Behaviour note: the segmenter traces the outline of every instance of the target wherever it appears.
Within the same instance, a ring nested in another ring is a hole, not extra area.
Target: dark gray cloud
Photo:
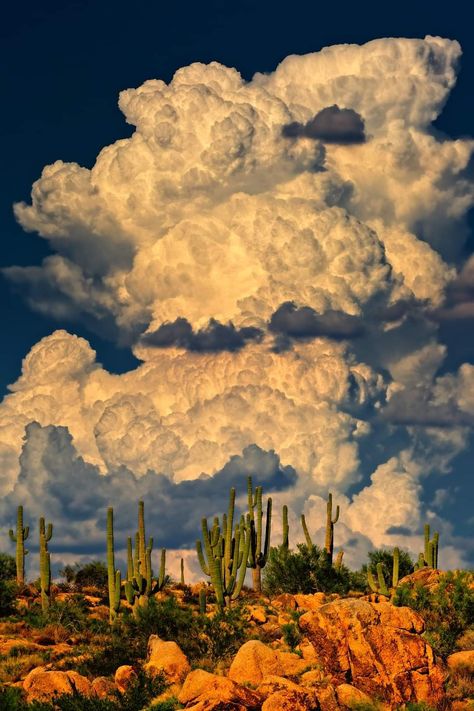
[[[298,307],[292,302],[284,302],[272,315],[269,325],[270,331],[292,338],[301,339],[320,337],[325,337],[342,340],[360,337],[364,334],[364,326],[359,318],[340,311],[330,310],[323,314],[319,314],[309,306]]]
[[[140,341],[145,345],[159,347],[169,347],[174,346],[186,348],[191,351],[204,352],[229,351],[236,351],[242,348],[250,340],[261,340],[263,334],[260,329],[249,327],[238,329],[231,323],[225,325],[211,318],[207,328],[195,332],[186,318],[178,318],[174,322],[162,324],[156,331],[145,334]]]
[[[402,425],[419,425],[425,427],[433,427],[474,426],[474,419],[472,415],[459,409],[454,392],[442,402],[436,401],[433,397],[433,392],[429,387],[419,386],[407,388],[393,394],[383,411],[382,417],[393,424]]]
[[[5,544],[7,528],[14,526],[17,505],[22,504],[25,510],[25,521],[32,525],[31,550],[37,550],[36,532],[38,518],[43,515],[54,524],[54,535],[49,548],[53,553],[89,555],[103,554],[105,547],[106,510],[108,506],[114,506],[116,548],[124,548],[127,536],[135,532],[138,500],[144,499],[149,531],[155,538],[155,547],[182,548],[192,547],[200,534],[200,524],[202,516],[211,516],[226,511],[230,487],[234,486],[239,494],[246,495],[246,477],[252,474],[255,482],[263,485],[265,493],[287,489],[296,482],[296,473],[292,467],[280,465],[279,457],[273,451],[267,452],[254,445],[245,448],[241,455],[232,457],[222,469],[212,476],[202,475],[197,479],[175,483],[164,475],[150,472],[140,478],[125,467],[104,474],[95,466],[84,461],[76,452],[70,433],[66,427],[42,426],[35,422],[27,425],[25,441],[20,459],[20,473],[13,491],[0,502],[0,523]]]
[[[305,137],[329,143],[348,145],[362,143],[366,140],[364,120],[354,109],[341,109],[335,104],[321,110],[305,124],[298,122],[293,122],[284,126],[282,130],[282,136],[289,138]]]

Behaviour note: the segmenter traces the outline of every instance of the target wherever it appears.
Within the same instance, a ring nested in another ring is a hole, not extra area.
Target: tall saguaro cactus
[[[252,569],[253,587],[254,591],[260,593],[261,591],[261,570],[265,567],[268,557],[270,547],[272,508],[272,499],[268,497],[266,510],[265,535],[263,539],[263,506],[262,502],[263,494],[263,490],[261,486],[257,486],[253,491],[252,477],[248,476],[248,511],[250,522],[250,543],[249,558],[247,566]]]
[[[48,544],[51,539],[53,532],[53,526],[50,522],[46,528],[44,516],[39,519],[40,569],[41,603],[44,614],[48,611],[50,603],[51,579],[51,565],[50,554],[48,550]]]
[[[415,566],[415,570],[425,567],[430,567],[434,569],[438,568],[439,537],[439,533],[435,532],[432,539],[430,539],[430,525],[425,523],[424,530],[424,552],[419,554],[418,562]]]
[[[109,507],[107,511],[107,561],[108,583],[109,613],[109,619],[112,624],[117,617],[120,607],[121,579],[121,571],[115,568],[114,535],[113,508]]]
[[[340,511],[339,504],[336,508],[336,512],[333,518],[333,505],[332,494],[329,492],[327,503],[326,529],[325,536],[325,545],[324,547],[329,561],[332,565],[333,560],[334,544],[334,527],[338,520]],[[304,514],[301,517],[302,526],[308,547],[312,548],[314,545],[308,530]],[[342,558],[340,562],[342,563]]]
[[[28,538],[29,534],[29,526],[23,527],[23,506],[18,506],[17,511],[17,516],[16,535],[11,528],[8,533],[10,538],[16,545],[16,580],[19,585],[23,585],[25,581],[25,557],[28,552],[25,548],[25,542]]]
[[[165,571],[166,565],[166,549],[161,550],[161,563],[157,579],[153,579],[151,556],[153,548],[153,540],[152,536],[146,541],[144,509],[144,502],[139,500],[138,509],[138,530],[135,537],[135,550],[133,555],[132,548],[132,540],[128,537],[127,546],[127,580],[125,584],[125,592],[128,602],[134,606],[134,614],[138,614],[138,608],[147,606],[150,596],[163,589],[166,581]]]
[[[222,527],[218,517],[214,518],[213,527],[209,529],[207,519],[202,518],[202,541],[196,540],[196,548],[200,564],[205,575],[209,576],[215,593],[217,605],[221,608],[228,606],[237,598],[241,591],[244,583],[250,548],[251,536],[250,518],[248,514],[246,523],[243,516],[233,529],[235,498],[235,489],[230,490],[228,512],[222,516]]]
[[[332,512],[332,495],[333,494],[329,493],[327,504],[326,536],[325,537],[325,549],[329,560],[331,564],[333,559],[334,541],[334,525],[338,522],[340,512],[339,505],[337,505],[335,515],[333,519]]]

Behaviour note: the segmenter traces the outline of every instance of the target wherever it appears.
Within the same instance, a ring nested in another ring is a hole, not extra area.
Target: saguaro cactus
[[[16,580],[19,585],[23,585],[25,581],[25,557],[28,552],[25,548],[24,544],[29,535],[29,526],[23,527],[23,506],[18,506],[17,511],[17,515],[16,536],[11,528],[9,531],[9,537],[16,545]]]
[[[246,569],[250,548],[251,534],[250,518],[247,514],[247,522],[241,517],[240,522],[233,528],[235,497],[235,489],[230,490],[228,512],[222,516],[222,527],[218,517],[214,518],[213,527],[209,529],[207,519],[202,518],[202,541],[196,540],[196,547],[199,560],[203,572],[210,577],[215,594],[218,607],[230,606],[232,600],[236,599],[240,593],[245,579]]]
[[[333,519],[332,510],[333,503],[331,492],[328,496],[327,507],[326,527],[325,540],[325,545],[324,547],[329,561],[332,565],[334,548],[334,527],[338,520],[340,511],[339,504],[336,508],[336,512]],[[306,539],[307,545],[311,549],[314,545],[308,530],[304,514],[301,517],[302,528]]]
[[[107,560],[108,582],[109,614],[109,619],[112,624],[117,617],[120,607],[121,579],[120,570],[115,570],[114,539],[113,508],[109,507],[107,511]]]
[[[206,610],[207,596],[205,588],[201,588],[199,591],[199,611],[201,615],[205,615],[206,614]]]
[[[263,541],[263,507],[262,502],[263,490],[261,486],[257,486],[254,493],[252,479],[249,475],[248,480],[248,511],[250,522],[250,543],[249,558],[247,566],[252,569],[253,587],[255,592],[261,592],[261,571],[266,564],[270,547],[272,507],[272,499],[268,497],[266,510],[265,537]]]
[[[438,565],[439,537],[439,533],[435,532],[432,539],[430,541],[430,528],[429,524],[425,524],[424,531],[425,544],[424,549],[424,554],[425,564],[433,569],[437,569]]]
[[[417,562],[415,566],[415,570],[418,570],[424,567],[430,567],[434,569],[438,568],[439,537],[439,533],[435,532],[432,539],[430,539],[430,525],[425,523],[424,530],[424,551],[419,554]]]
[[[180,567],[180,581],[181,585],[185,585],[184,565],[184,560],[185,559],[181,558]]]
[[[282,546],[287,552],[289,548],[289,535],[288,512],[288,507],[284,504],[282,511]]]
[[[376,581],[370,569],[367,570],[367,577],[370,588],[374,592],[386,596],[393,596],[398,585],[399,579],[399,550],[396,546],[393,551],[392,576],[392,584],[390,590],[387,586],[384,575],[384,570],[382,562],[379,562],[376,567],[377,573],[377,579]]]
[[[48,544],[52,536],[53,530],[53,526],[50,522],[46,528],[45,524],[45,520],[42,516],[39,520],[39,533],[40,555],[40,575],[41,601],[42,609],[44,613],[49,609],[50,601],[51,579],[51,565],[50,554],[48,550]]]
[[[127,541],[127,580],[125,584],[125,592],[128,602],[134,606],[134,613],[137,614],[140,606],[147,606],[150,596],[163,589],[166,581],[165,571],[166,565],[166,550],[162,548],[160,568],[157,579],[153,578],[151,558],[153,546],[153,540],[151,536],[146,543],[144,508],[144,502],[140,501],[138,505],[138,530],[135,537],[135,551],[133,556],[131,537]]]

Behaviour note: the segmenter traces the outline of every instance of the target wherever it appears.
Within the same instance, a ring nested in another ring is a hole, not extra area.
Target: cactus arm
[[[10,529],[9,532],[9,536],[11,541],[16,543],[17,542],[17,538],[12,529]]]
[[[399,561],[400,557],[399,548],[395,546],[393,553],[393,561],[392,582],[392,586],[394,589],[398,586],[399,578]]]
[[[206,600],[207,602],[206,590],[202,587],[199,591],[199,610],[201,615],[207,614],[206,613]]]
[[[249,476],[247,482],[248,504],[248,511],[252,522],[254,519],[254,506],[253,487],[252,478],[253,477]]]
[[[230,569],[231,563],[231,547],[232,541],[233,525],[235,502],[235,488],[231,488],[229,498],[228,514],[225,518],[225,530],[223,526],[223,535],[225,539],[225,550],[224,554],[225,560],[225,565],[226,569]]]
[[[433,539],[433,568],[437,569],[438,567],[439,544],[439,533],[435,532]]]
[[[257,525],[256,534],[256,544],[255,559],[258,565],[262,550],[262,524],[263,520],[262,499],[262,487],[258,486],[256,489],[257,513],[256,520]]]
[[[425,523],[424,528],[424,558],[427,565],[429,565],[430,552],[429,548],[430,540],[430,525]]]
[[[43,613],[46,613],[49,607],[50,601],[51,577],[51,563],[50,554],[48,550],[48,541],[50,540],[52,533],[52,524],[48,524],[47,530],[45,526],[45,520],[42,516],[39,520],[39,537],[40,559],[40,575],[41,601]]]
[[[386,585],[383,572],[383,567],[382,563],[378,563],[377,566],[377,571],[378,581],[380,593],[381,594],[385,596],[389,596],[389,592]]]
[[[165,582],[166,572],[166,549],[162,548],[161,553],[160,568],[158,582],[161,590],[163,587]]]
[[[263,558],[261,562],[261,567],[264,567],[266,564],[270,547],[271,533],[272,506],[272,500],[270,497],[267,502],[266,520],[265,535],[264,549],[263,554]]]
[[[107,539],[107,563],[108,585],[109,609],[109,622],[114,622],[120,606],[120,587],[121,585],[120,572],[115,570],[114,541],[114,532],[113,507],[107,508],[107,529],[106,533]],[[117,580],[119,580],[118,589],[117,586]]]
[[[250,548],[250,519],[248,519],[248,524],[246,529],[241,525],[241,531],[240,540],[243,541],[243,555],[242,564],[239,571],[234,591],[231,597],[233,601],[238,597],[241,592],[245,579],[247,564],[247,560],[249,556]]]
[[[311,549],[312,547],[313,549],[313,543],[310,535],[307,526],[304,513],[301,516],[301,522],[306,541],[307,547]]]
[[[378,586],[370,569],[368,569],[367,572],[367,577],[370,589],[375,593],[379,592],[378,591]]]
[[[284,505],[282,510],[283,528],[282,545],[287,551],[289,547],[289,534],[288,513],[288,509],[287,505]]]
[[[201,540],[197,540],[196,543],[196,549],[200,565],[203,572],[206,576],[209,576],[210,574],[209,568],[205,560],[202,548]]]

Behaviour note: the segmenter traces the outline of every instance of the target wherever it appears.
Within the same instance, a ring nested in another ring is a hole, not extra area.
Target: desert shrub
[[[298,645],[301,639],[301,635],[298,626],[293,622],[288,623],[281,626],[283,639],[286,645],[293,651]]]
[[[4,553],[0,553],[0,581],[12,580],[16,580],[16,562],[14,557],[8,554]]]
[[[77,563],[73,566],[69,565],[65,566],[59,573],[65,578],[67,583],[72,586],[78,591],[88,587],[95,587],[105,593],[107,590],[108,581],[107,566],[101,561],[92,561],[92,562],[81,564]]]
[[[276,595],[282,593],[298,594],[296,593],[311,594],[316,592],[347,593],[351,586],[351,578],[349,570],[343,565],[338,570],[330,564],[325,551],[316,546],[310,547],[299,543],[296,551],[288,551],[283,546],[271,549],[268,561],[264,569],[263,588],[270,595]]]
[[[200,654],[210,658],[212,662],[228,658],[234,655],[240,647],[248,638],[248,626],[247,619],[244,615],[241,607],[235,607],[217,612],[213,617],[201,616],[199,621],[199,625],[202,629],[202,633],[200,637]]]
[[[15,611],[16,605],[16,600],[18,589],[16,582],[13,580],[0,579],[0,616],[6,616],[11,614]]]
[[[419,612],[424,618],[426,625],[425,636],[436,651],[443,656],[447,656],[455,650],[458,641],[466,632],[474,627],[474,590],[469,587],[472,575],[464,571],[448,572],[442,577],[436,588],[430,592],[425,586],[418,585],[412,588],[407,583],[398,587],[393,604],[407,606]]]
[[[23,613],[22,617],[27,622],[30,627],[43,629],[50,626],[59,626],[65,629],[71,634],[75,634],[86,631],[93,631],[97,633],[108,629],[108,623],[99,620],[91,619],[88,613],[88,606],[86,601],[81,594],[76,594],[64,601],[53,601],[48,611],[44,614],[40,604],[36,603]]]

